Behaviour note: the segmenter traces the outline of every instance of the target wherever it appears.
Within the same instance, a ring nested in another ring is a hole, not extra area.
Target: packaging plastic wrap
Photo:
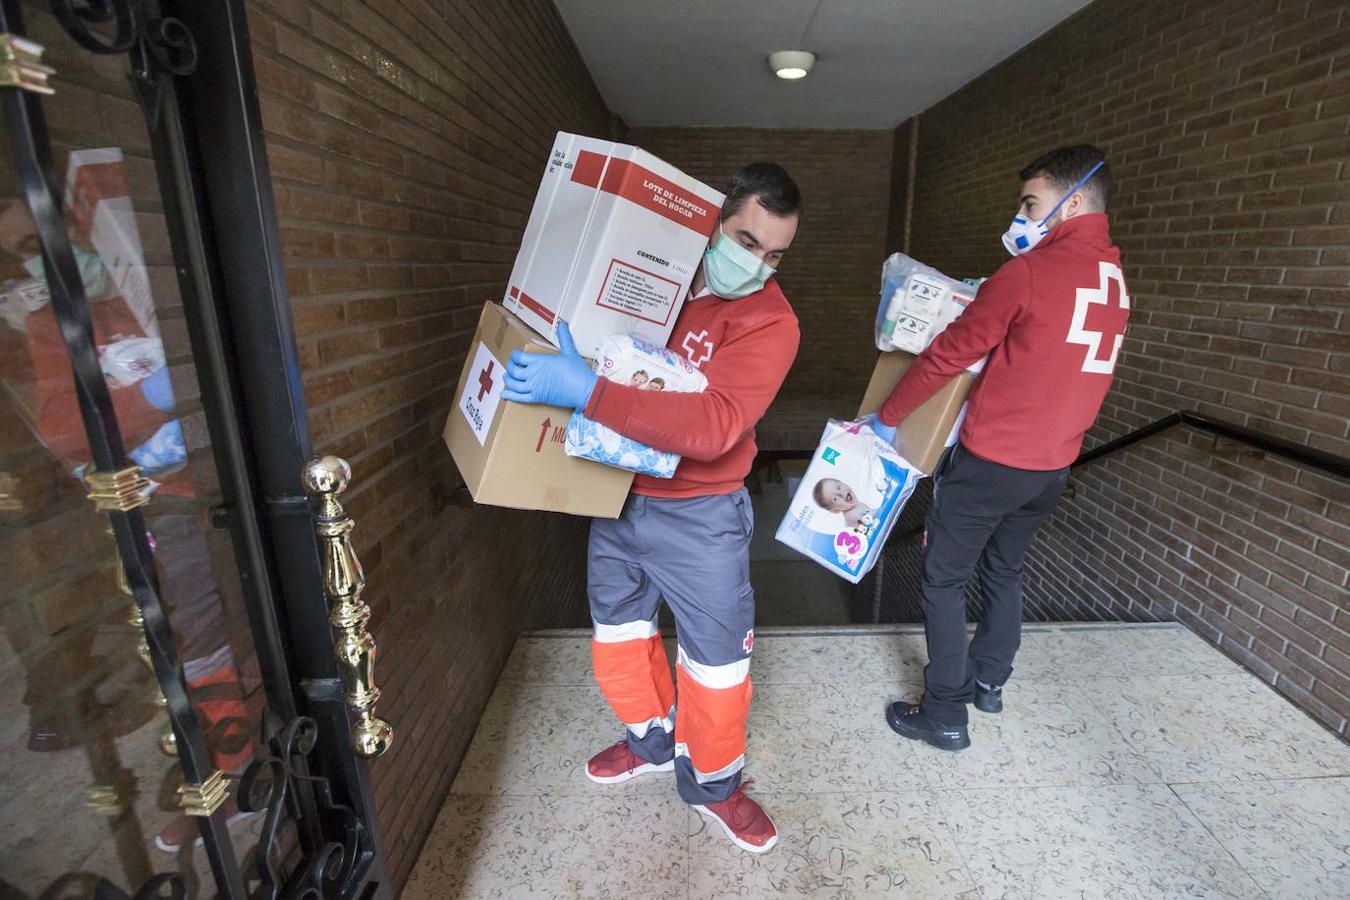
[[[937,270],[899,252],[889,257],[883,265],[880,301],[875,326],[876,347],[883,351],[897,349],[916,354],[921,353],[943,329],[959,316],[975,297],[976,288],[968,283],[948,277]]]
[[[699,393],[707,387],[706,377],[688,361],[669,350],[632,335],[608,337],[600,346],[597,355],[597,373],[605,379],[647,390]],[[576,412],[570,418],[566,430],[565,453],[627,470],[660,478],[672,478],[681,459],[678,454],[655,449],[626,437]]]
[[[777,531],[775,538],[855,584],[873,568],[890,532],[922,474],[862,423],[831,420]]]
[[[100,348],[100,365],[106,377],[118,386],[128,386],[136,383],[163,368],[166,361],[163,345],[159,337],[136,337],[123,339]]]

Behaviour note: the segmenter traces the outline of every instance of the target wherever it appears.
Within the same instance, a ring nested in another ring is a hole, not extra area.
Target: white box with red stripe
[[[560,132],[557,136],[522,241],[503,302],[506,307],[555,345],[559,319],[569,323],[579,351],[590,358],[608,336],[633,333],[662,347],[666,344],[719,214],[724,195],[635,146]]]

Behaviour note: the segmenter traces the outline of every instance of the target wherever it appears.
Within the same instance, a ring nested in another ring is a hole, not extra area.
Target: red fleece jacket
[[[646,445],[680,454],[683,458],[671,480],[636,475],[632,491],[646,496],[676,498],[730,493],[741,487],[756,454],[754,428],[775,397],[796,355],[800,337],[797,319],[775,280],[770,279],[762,290],[739,300],[724,300],[709,294],[685,303],[667,347],[683,355],[706,375],[709,384],[703,393],[652,392],[600,379],[583,413],[587,417]]]
[[[971,392],[959,439],[972,453],[987,460],[1026,470],[1054,470],[1069,465],[1078,455],[1085,431],[1093,424],[1109,388],[1129,314],[1129,298],[1120,268],[1120,251],[1111,244],[1106,214],[1076,216],[1051,230],[1032,251],[1012,259],[982,284],[972,304],[919,356],[878,412],[882,423],[895,426],[951,378],[988,353],[990,357]]]

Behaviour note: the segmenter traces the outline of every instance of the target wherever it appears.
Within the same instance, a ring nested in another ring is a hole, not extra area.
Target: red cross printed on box
[[[482,402],[486,394],[492,390],[493,386],[493,382],[492,373],[495,366],[495,361],[489,361],[487,365],[478,375],[479,390],[477,401]]]
[[[1073,317],[1065,342],[1084,346],[1086,351],[1081,370],[1086,373],[1109,374],[1113,372],[1123,340],[1130,307],[1130,302],[1120,268],[1108,261],[1099,261],[1099,283],[1097,287],[1077,289]],[[1089,313],[1093,322],[1089,328]]]

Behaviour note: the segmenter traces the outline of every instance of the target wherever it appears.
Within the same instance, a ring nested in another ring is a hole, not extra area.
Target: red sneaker
[[[194,847],[200,847],[204,845],[197,819],[186,815],[179,815],[155,837],[155,845],[162,851],[168,853],[177,853],[189,838],[193,838],[192,843]],[[233,797],[228,797],[224,803],[227,817],[226,823],[227,828],[258,813],[239,810]]]
[[[743,792],[754,781],[748,780],[740,785],[727,800],[706,805],[692,805],[693,809],[720,825],[732,842],[748,852],[759,854],[767,852],[775,846],[778,836],[774,823],[758,803]]]
[[[595,782],[607,784],[623,782],[638,776],[654,772],[669,772],[674,770],[674,760],[659,764],[649,762],[637,756],[630,750],[626,740],[622,740],[592,757],[586,765],[586,776]]]

